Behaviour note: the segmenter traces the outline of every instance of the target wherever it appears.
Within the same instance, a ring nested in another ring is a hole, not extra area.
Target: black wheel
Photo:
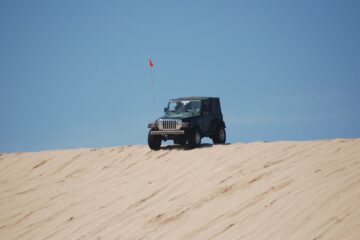
[[[174,144],[178,144],[182,146],[186,145],[186,138],[178,138],[180,139],[175,139],[173,140]]]
[[[160,149],[162,138],[161,140],[161,136],[157,135],[151,135],[151,129],[148,134],[148,145],[150,148],[151,149],[156,151]]]
[[[201,144],[201,134],[199,130],[200,129],[195,129],[191,131],[188,136],[188,144],[190,148],[195,148],[200,146]]]
[[[220,125],[217,128],[215,133],[212,139],[213,139],[213,143],[216,144],[224,144],[226,141],[226,132],[224,127]]]

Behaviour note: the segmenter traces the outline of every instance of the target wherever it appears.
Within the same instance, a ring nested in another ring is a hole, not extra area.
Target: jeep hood
[[[192,120],[193,119],[200,117],[199,115],[194,115],[186,116],[182,115],[178,114],[180,115],[167,116],[165,115],[157,119],[157,120],[162,119],[181,119],[183,121],[187,122]]]

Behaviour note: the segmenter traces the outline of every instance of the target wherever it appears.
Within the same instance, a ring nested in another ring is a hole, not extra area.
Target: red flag
[[[149,64],[152,69],[154,66],[154,64],[150,58],[149,60]]]

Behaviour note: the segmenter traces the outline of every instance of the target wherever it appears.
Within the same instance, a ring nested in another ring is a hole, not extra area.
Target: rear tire
[[[216,130],[214,135],[212,139],[213,139],[213,143],[216,144],[224,144],[226,141],[226,132],[224,127],[220,125],[219,125]]]
[[[188,144],[190,148],[195,148],[200,146],[201,144],[201,134],[199,130],[200,129],[196,129],[192,130],[189,134],[188,139]]]
[[[150,148],[151,149],[156,151],[160,149],[161,145],[161,140],[162,142],[161,136],[157,135],[151,135],[151,129],[148,134],[148,145]]]

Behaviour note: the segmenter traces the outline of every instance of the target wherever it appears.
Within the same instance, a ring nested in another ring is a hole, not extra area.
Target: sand
[[[227,145],[206,145],[196,150],[185,150],[179,147],[166,147],[156,153],[145,146],[131,146],[91,149],[58,150],[29,153],[0,154],[0,239],[171,239],[303,239],[317,240],[322,239],[360,239],[360,139],[336,139],[332,140],[239,143]]]

